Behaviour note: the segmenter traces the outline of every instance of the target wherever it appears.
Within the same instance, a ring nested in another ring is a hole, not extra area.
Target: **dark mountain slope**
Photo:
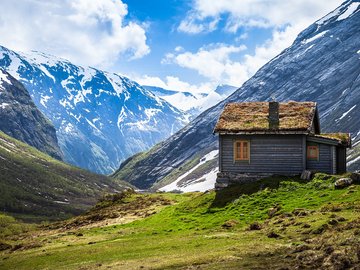
[[[129,185],[122,182],[114,183],[113,180],[105,176],[97,175],[69,165],[52,158],[30,146],[12,138],[0,132],[0,207],[1,211],[32,221],[52,219],[62,219],[82,212],[91,207],[101,195],[107,192],[111,192],[120,191]]]
[[[350,153],[349,169],[360,169],[360,161],[358,155],[360,155],[360,94],[360,11],[359,1],[348,1],[322,19],[311,25],[299,35],[292,45],[264,66],[240,88],[225,100],[201,114],[184,128],[146,153],[135,156],[123,163],[114,175],[115,178],[123,179],[143,188],[148,188],[177,168],[181,167],[195,157],[209,152],[217,147],[217,137],[212,134],[215,123],[225,104],[229,102],[252,101],[269,101],[272,95],[279,101],[293,100],[300,101],[314,101],[318,102],[321,120],[321,127],[323,132],[335,132],[339,131],[352,133],[354,149]]]
[[[7,134],[32,146],[46,153],[55,158],[60,159],[62,158],[62,154],[58,145],[55,128],[48,119],[45,118],[42,113],[38,110],[24,86],[4,70],[0,69],[0,130]]]

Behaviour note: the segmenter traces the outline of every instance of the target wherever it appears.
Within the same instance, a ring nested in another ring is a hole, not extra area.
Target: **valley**
[[[126,192],[122,196],[112,197],[102,200],[87,213],[65,221],[33,228],[26,232],[4,238],[1,247],[8,247],[0,253],[0,269],[44,269],[48,268],[65,269],[235,269],[243,268],[250,269],[313,269],[314,267],[324,269],[341,269],[356,266],[360,260],[358,252],[360,223],[359,208],[359,185],[353,185],[344,189],[334,189],[334,182],[338,177],[317,174],[311,181],[305,182],[298,179],[281,177],[264,179],[257,183],[233,187],[217,192],[174,194],[169,193],[141,194]]]
[[[0,131],[0,208],[3,213],[9,214],[28,222],[37,222],[53,220],[61,220],[81,213],[88,209],[95,203],[97,199],[107,193],[119,192],[129,187],[128,183],[122,182],[115,182],[111,179],[105,176],[95,174],[62,162],[53,158],[26,144],[12,138]]]

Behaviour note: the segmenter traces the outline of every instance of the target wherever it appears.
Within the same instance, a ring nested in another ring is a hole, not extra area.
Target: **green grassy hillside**
[[[112,179],[105,176],[97,175],[69,165],[52,158],[30,146],[14,139],[0,132],[0,211],[4,212],[23,219],[33,221],[63,219],[73,215],[79,214],[91,207],[104,192],[111,192],[120,191],[129,185],[122,182],[115,183]]]
[[[347,269],[360,264],[359,248],[360,244],[360,186],[354,185],[344,189],[334,189],[335,177],[318,173],[312,181],[306,182],[293,178],[276,177],[262,180],[256,183],[230,187],[219,192],[176,194],[163,193],[149,194],[138,194],[129,192],[103,199],[86,214],[61,222],[48,225],[18,236],[5,238],[4,249],[0,254],[0,269]]]

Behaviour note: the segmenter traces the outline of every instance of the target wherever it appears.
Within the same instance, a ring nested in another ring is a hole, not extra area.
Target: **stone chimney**
[[[269,128],[273,130],[275,130],[279,128],[279,103],[275,101],[270,101],[269,104],[269,119],[268,117],[269,123]]]

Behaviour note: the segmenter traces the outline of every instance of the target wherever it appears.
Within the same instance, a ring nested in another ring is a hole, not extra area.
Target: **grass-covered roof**
[[[320,137],[336,140],[341,144],[348,147],[351,147],[351,137],[349,133],[323,133],[315,136]]]
[[[214,132],[225,133],[235,133],[258,132],[290,132],[294,131],[307,132],[311,130],[316,110],[316,102],[297,102],[291,101],[289,102],[279,103],[279,126],[275,129],[269,127],[269,102],[253,102],[231,103],[226,105],[215,127]]]

